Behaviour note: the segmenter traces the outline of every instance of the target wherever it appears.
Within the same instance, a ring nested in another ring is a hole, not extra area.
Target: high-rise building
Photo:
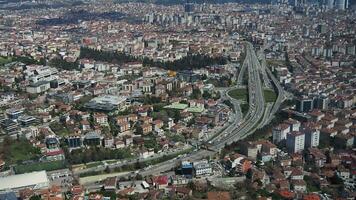
[[[208,175],[212,174],[212,168],[210,164],[207,160],[202,160],[200,161],[194,162],[193,164],[195,171],[195,175],[197,176]]]
[[[309,128],[305,130],[305,145],[307,148],[312,147],[317,147],[319,144],[320,135],[320,131],[316,129],[309,129]]]
[[[335,4],[336,8],[340,10],[344,10],[348,8],[348,2],[349,4],[348,0],[336,0]]]
[[[187,13],[192,13],[194,10],[194,6],[192,2],[190,1],[192,0],[186,0],[186,1],[184,5],[184,11]]]
[[[294,0],[294,6],[297,7],[301,7],[305,5],[306,5],[306,0]]]
[[[334,0],[327,0],[327,6],[329,9],[333,9],[334,7]]]
[[[296,101],[296,110],[300,112],[307,112],[311,111],[314,107],[314,99],[312,98],[298,98]]]
[[[286,139],[287,135],[290,131],[290,125],[285,123],[281,123],[283,124],[280,124],[272,129],[273,143],[277,144]]]
[[[288,152],[293,153],[295,153],[303,151],[305,146],[305,134],[301,132],[297,131],[293,131],[287,135],[287,146]]]
[[[277,0],[277,4],[280,5],[284,5],[282,4],[287,5],[288,5],[289,1],[288,3],[288,0]]]

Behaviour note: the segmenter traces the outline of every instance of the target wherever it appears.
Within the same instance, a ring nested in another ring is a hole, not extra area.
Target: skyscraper
[[[296,7],[300,7],[305,5],[306,4],[306,0],[294,0],[294,6]]]
[[[334,0],[327,0],[327,6],[329,9],[333,9],[334,7]]]
[[[305,134],[301,132],[297,131],[293,131],[287,135],[287,146],[288,152],[293,153],[302,152],[300,151],[304,150],[305,144]]]
[[[305,130],[305,147],[317,147],[319,145],[320,131],[316,129],[311,129],[309,128]]]
[[[190,1],[192,0],[186,0],[186,1],[184,5],[184,11],[187,13],[192,13],[194,10],[194,6],[192,2]]]
[[[336,1],[335,5],[337,9],[342,10],[344,10],[348,8],[348,0],[336,0]]]

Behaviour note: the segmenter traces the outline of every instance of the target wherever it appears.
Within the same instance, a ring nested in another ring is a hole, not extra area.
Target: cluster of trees
[[[159,97],[147,95],[143,97],[142,97],[141,101],[146,105],[157,104],[161,103],[161,98]]]
[[[198,4],[207,3],[215,4],[230,3],[270,3],[270,0],[192,0],[191,2]],[[155,4],[170,5],[181,5],[185,3],[187,1],[185,0],[136,0],[136,2],[155,3]],[[119,3],[126,2],[132,2],[132,0],[116,0],[116,2],[121,2]]]
[[[19,137],[15,140],[7,136],[6,136],[0,146],[0,154],[3,155],[3,159],[5,160],[7,164],[11,164],[20,163],[24,161],[33,160],[37,160],[39,157],[41,153],[39,148],[32,146],[32,145],[27,139]]]
[[[54,58],[50,60],[48,64],[49,65],[56,68],[66,70],[79,70],[80,68],[78,61],[74,62],[69,62],[61,58]],[[42,58],[39,60],[37,60],[29,56],[17,56],[13,57],[0,57],[3,59],[7,59],[12,62],[19,62],[23,63],[27,65],[37,64],[38,65],[44,65],[46,64],[46,60],[43,58]]]
[[[61,58],[55,58],[50,60],[49,65],[58,69],[69,70],[67,71],[74,70],[80,70],[80,67],[78,61],[73,62],[69,62]]]
[[[64,136],[70,133],[70,131],[67,126],[59,122],[54,122],[49,125],[49,126],[53,132],[55,132],[57,135]]]
[[[183,70],[187,70],[203,68],[210,65],[222,65],[227,63],[227,59],[223,57],[212,57],[205,55],[199,54],[195,54],[197,55],[189,55],[177,60],[165,62],[158,61],[154,61],[150,59],[147,58],[143,59],[143,64],[146,66],[154,66],[163,68],[176,71]]]
[[[80,10],[76,11],[71,11],[67,12],[64,16],[56,18],[46,19],[41,19],[37,21],[37,24],[42,26],[55,25],[76,24],[80,22],[78,21],[89,21],[95,19],[103,19],[107,20],[116,21],[120,20],[125,16],[123,13],[117,12],[105,12],[101,13],[97,12],[89,12],[85,10]]]
[[[150,148],[155,149],[153,150],[157,153],[161,148],[161,147],[158,143],[156,139],[157,138],[152,137],[148,140],[145,140],[144,146],[147,148]]]
[[[152,115],[153,119],[159,119],[165,122],[167,122],[169,117],[170,118],[171,118],[176,122],[182,119],[181,115],[179,110],[173,109],[163,109],[159,111],[156,111],[152,112]]]
[[[228,76],[220,76],[222,77],[215,78],[211,78],[207,80],[207,83],[211,83],[212,84],[216,87],[228,87],[232,85],[232,82],[230,77]]]
[[[29,56],[18,56],[10,57],[12,56],[6,57],[1,56],[0,59],[1,60],[3,60],[3,63],[0,64],[5,64],[11,62],[19,62],[23,63],[27,65],[37,64],[44,65],[45,61],[44,59],[36,60],[33,58]]]
[[[17,174],[27,173],[30,172],[43,170],[50,171],[66,168],[67,166],[65,161],[51,161],[49,162],[36,162],[34,163],[17,165],[14,169]]]
[[[86,150],[80,149],[74,150],[70,152],[66,150],[65,153],[67,155],[65,155],[67,159],[70,164],[78,164],[91,162],[104,160],[115,159],[124,159],[132,157],[131,152],[129,149],[113,149],[115,150],[105,148],[95,147],[97,148],[84,149]]]
[[[190,97],[193,99],[200,99],[202,96],[201,91],[198,89],[194,88]]]
[[[180,70],[196,69],[205,67],[211,65],[217,64],[219,65],[226,64],[227,59],[223,57],[212,57],[205,55],[199,54],[193,55],[189,55],[178,60],[165,62],[155,61],[146,57],[144,58],[140,58],[125,54],[126,53],[107,51],[97,50],[85,47],[82,47],[80,53],[80,58],[86,58],[118,64],[122,64],[126,62],[138,61],[142,62],[144,66],[154,66],[177,71]]]
[[[220,92],[216,92],[212,93],[205,91],[202,93],[201,92],[199,89],[193,89],[193,91],[190,97],[193,99],[198,99],[202,98],[204,99],[208,99],[212,98],[216,100],[220,98]]]
[[[98,50],[90,48],[85,47],[81,47],[80,51],[80,55],[79,58],[84,58],[93,59],[97,61],[103,61],[112,63],[117,64],[122,64],[126,62],[130,62],[139,60],[136,57],[122,53],[115,52],[111,51],[106,51]]]
[[[230,100],[225,100],[222,102],[226,105],[230,107],[228,108],[230,108],[234,111],[235,111],[235,107],[234,106]]]

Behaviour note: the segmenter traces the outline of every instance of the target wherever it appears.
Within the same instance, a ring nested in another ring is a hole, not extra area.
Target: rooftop
[[[46,171],[37,171],[39,172],[34,172],[16,175],[9,176],[0,178],[0,190],[13,189],[25,187],[34,187],[37,189],[41,188],[48,187],[49,181],[47,177]]]

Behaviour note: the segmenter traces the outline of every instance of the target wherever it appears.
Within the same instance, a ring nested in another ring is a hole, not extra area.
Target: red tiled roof
[[[315,194],[308,194],[303,196],[303,200],[320,200],[320,199],[319,195]]]
[[[294,193],[287,190],[282,190],[278,191],[278,194],[282,196],[283,198],[290,199],[294,198],[295,194]]]
[[[164,185],[168,184],[168,176],[156,176],[158,177],[154,177],[153,183],[154,182],[160,185]]]
[[[64,154],[64,152],[61,148],[60,150],[52,151],[50,151],[46,152],[46,156],[54,156],[62,154]]]

